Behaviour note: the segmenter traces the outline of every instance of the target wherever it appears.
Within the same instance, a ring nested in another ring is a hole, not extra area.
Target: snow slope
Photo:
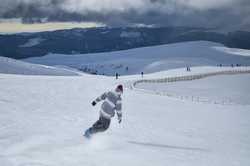
[[[216,43],[204,41],[188,42],[165,45],[132,49],[123,51],[110,52],[93,54],[68,55],[54,54],[49,54],[43,57],[39,57],[24,59],[24,61],[41,64],[48,65],[63,65],[72,67],[91,72],[97,72],[98,74],[113,75],[117,72],[122,75],[127,75],[141,73],[142,71],[145,73],[150,73],[157,72],[169,69],[184,67],[189,66],[215,66],[219,64],[228,65],[235,64],[250,65],[250,57],[245,55],[250,51],[246,50],[241,50],[233,51],[235,49],[230,49],[231,51],[227,51],[229,48],[223,46],[223,45]],[[128,70],[125,68],[128,67]]]
[[[241,75],[227,75],[215,76],[192,81],[186,81],[166,83],[140,83],[135,87],[146,90],[154,91],[155,93],[159,92],[160,93],[165,92],[170,95],[174,97],[182,98],[184,100],[192,100],[195,102],[206,102],[220,104],[233,104],[250,105],[250,85],[249,87],[250,79],[250,74],[245,74]],[[222,84],[222,82],[226,82],[228,84]]]
[[[46,75],[67,76],[79,75],[78,72],[64,68],[54,67],[42,65],[34,64],[29,63],[4,57],[0,57],[0,73],[9,74],[13,74],[32,75]]]
[[[156,166],[168,165],[185,166],[250,166],[250,142],[250,105],[223,105],[196,103],[169,98],[165,96],[154,95],[126,89],[123,96],[123,122],[119,125],[115,117],[108,131],[96,136],[91,140],[87,140],[82,137],[82,133],[97,119],[100,103],[95,107],[90,106],[91,101],[108,89],[112,89],[119,83],[126,84],[130,80],[140,79],[140,76],[127,76],[117,80],[110,77],[86,75],[79,77],[60,77],[0,75],[0,104],[1,108],[0,115],[0,160],[1,166],[106,166],[114,165],[125,166],[131,165]],[[243,94],[245,84],[242,80],[249,81],[249,75],[240,76],[236,78],[238,85],[230,84],[224,87],[228,89],[237,86]],[[201,87],[211,96],[214,92],[210,91],[210,83],[214,83],[214,80],[207,80],[209,85]],[[163,76],[163,72],[144,76],[149,79]],[[175,77],[175,73],[182,74],[186,73],[184,69],[169,71]],[[225,85],[226,79],[219,77],[219,81],[215,85]],[[192,93],[193,90],[191,84],[187,82],[187,88],[185,92]],[[185,85],[172,86],[171,90],[176,91]],[[195,68],[196,72],[203,72],[205,68]],[[207,67],[206,71],[215,70]],[[166,87],[159,87],[162,91]]]
[[[242,49],[235,48],[221,47],[215,47],[213,48],[219,51],[225,52],[231,54],[243,56],[248,56],[249,58],[250,54],[250,50]]]

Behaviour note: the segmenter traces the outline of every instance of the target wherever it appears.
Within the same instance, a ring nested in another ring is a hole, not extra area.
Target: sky
[[[106,25],[104,25],[99,23],[91,22],[53,22],[35,23],[29,24],[25,23],[25,24],[19,19],[13,19],[9,20],[5,20],[1,22],[1,19],[0,22],[0,34],[9,34],[27,32],[34,32],[49,31],[65,29],[79,28],[83,28],[102,27]]]
[[[108,26],[112,27],[131,26],[153,26],[157,27],[162,26],[183,26],[196,27],[215,28],[226,31],[231,30],[245,30],[250,31],[250,0],[0,0],[0,32],[31,31],[38,31],[79,27],[89,27]]]

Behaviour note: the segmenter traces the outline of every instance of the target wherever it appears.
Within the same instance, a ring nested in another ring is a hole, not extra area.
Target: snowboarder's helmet
[[[123,92],[123,86],[122,85],[118,85],[116,88],[116,91],[121,92]]]

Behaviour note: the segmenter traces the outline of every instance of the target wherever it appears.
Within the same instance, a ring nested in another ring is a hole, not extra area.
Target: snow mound
[[[49,66],[34,64],[29,63],[4,57],[0,57],[0,73],[9,74],[13,74],[32,75],[46,75],[65,76],[72,76],[79,75],[77,72],[66,69],[53,67]]]

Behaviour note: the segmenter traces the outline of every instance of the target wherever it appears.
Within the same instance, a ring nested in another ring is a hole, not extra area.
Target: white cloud
[[[126,12],[131,9],[136,10],[139,12],[146,12],[153,9],[162,12],[173,12],[175,11],[180,12],[182,11],[177,9],[181,9],[186,8],[204,10],[221,8],[233,6],[233,5],[246,0],[0,0],[1,3],[0,8],[0,14],[12,9],[16,7],[21,4],[25,6],[26,5],[34,5],[41,9],[46,11],[46,10],[50,11],[52,9],[56,6],[56,7],[69,12],[74,12],[82,14],[89,12],[102,12],[106,13],[113,12]]]
[[[64,9],[81,13],[87,11],[103,12],[104,11],[109,12],[114,11],[118,11],[122,12],[130,9],[134,9],[146,11],[148,9],[152,9],[152,6],[156,6],[159,9],[169,10],[174,9],[181,7],[187,7],[201,10],[216,9],[220,8],[229,7],[237,3],[242,0],[66,0],[66,1],[63,6]]]
[[[121,12],[125,12],[129,9],[137,9],[141,8],[142,9],[147,6],[144,5],[146,5],[145,0],[66,0],[66,2],[61,6],[66,10],[72,12],[84,13],[89,11],[94,12],[114,12],[112,11]]]
[[[220,8],[229,7],[233,5],[234,4],[239,2],[239,0],[178,0],[178,2],[182,4],[183,5],[184,5],[197,9],[201,10],[216,9]]]
[[[219,27],[236,25],[237,27],[250,25],[249,17],[250,5],[250,0],[0,0],[0,18],[21,18],[26,23],[32,23],[37,21],[39,22],[41,18],[46,18],[50,22],[57,21],[61,22],[70,21],[100,22],[112,26],[124,26],[133,24],[154,25],[158,25],[169,26],[167,25],[190,26]]]

